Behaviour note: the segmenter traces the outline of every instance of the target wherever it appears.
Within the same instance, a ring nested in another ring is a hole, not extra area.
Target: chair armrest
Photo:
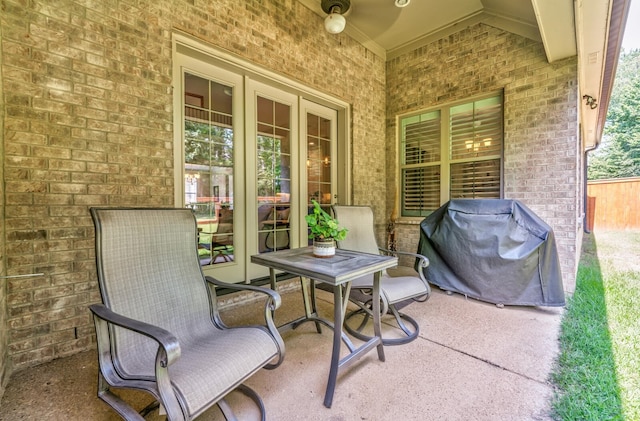
[[[169,378],[168,366],[175,362],[181,356],[181,349],[177,338],[170,332],[160,327],[124,316],[114,312],[102,304],[95,304],[88,306],[94,315],[98,348],[98,354],[101,374],[110,385],[117,387],[131,387],[126,385],[131,384],[131,380],[125,380],[118,374],[112,357],[108,325],[113,324],[151,338],[159,344],[155,359],[155,380],[164,408],[170,419],[177,418],[183,414]]]
[[[251,291],[261,293],[267,295],[267,298],[264,309],[264,316],[267,328],[274,340],[279,351],[277,360],[274,362],[265,366],[264,368],[271,369],[278,367],[282,362],[284,358],[285,350],[284,342],[275,324],[273,317],[274,311],[279,308],[282,302],[280,294],[276,291],[266,288],[243,284],[233,284],[220,281],[210,276],[205,276],[206,281],[214,285],[240,291]],[[218,324],[224,325],[216,311],[215,319]]]
[[[400,251],[393,251],[383,248],[379,248],[380,251],[388,255],[407,256],[414,257],[419,260],[418,266],[421,268],[425,268],[429,266],[429,261],[427,257],[423,255],[415,253]]]
[[[214,278],[210,276],[205,276],[205,279],[210,283],[217,286],[226,288],[231,289],[243,291],[252,291],[268,295],[272,299],[268,300],[269,310],[275,310],[280,307],[282,302],[281,297],[279,293],[273,290],[266,288],[243,284],[239,284],[227,283]]]
[[[429,283],[423,270],[429,266],[429,261],[427,257],[423,255],[416,253],[400,251],[392,251],[387,249],[379,248],[381,252],[388,255],[405,256],[415,257],[416,259],[414,267],[415,270],[426,287],[430,290]]]
[[[181,351],[179,343],[176,337],[171,333],[163,328],[124,316],[114,312],[102,304],[95,304],[88,306],[95,316],[107,322],[127,329],[141,334],[155,340],[165,351],[167,360],[162,362],[163,367],[167,367],[180,357]]]

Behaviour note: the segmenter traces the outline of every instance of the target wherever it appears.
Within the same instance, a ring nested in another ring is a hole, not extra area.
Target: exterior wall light
[[[589,95],[584,95],[582,98],[586,101],[586,105],[590,107],[590,109],[594,109],[598,106],[597,101],[596,99]]]

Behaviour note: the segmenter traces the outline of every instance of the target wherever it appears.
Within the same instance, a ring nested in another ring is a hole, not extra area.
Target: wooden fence
[[[640,230],[640,177],[588,181],[587,190],[587,229],[592,230]]]

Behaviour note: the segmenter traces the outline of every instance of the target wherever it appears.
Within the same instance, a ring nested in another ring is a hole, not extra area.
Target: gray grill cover
[[[445,290],[454,291],[484,301],[509,305],[552,306],[563,306],[565,302],[563,285],[558,256],[552,229],[528,208],[516,200],[482,199],[462,199],[450,201],[423,220],[421,224],[421,233],[418,253],[425,255],[430,261],[427,271],[428,281]]]

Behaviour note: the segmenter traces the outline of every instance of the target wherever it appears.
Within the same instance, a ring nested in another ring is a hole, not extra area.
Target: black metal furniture
[[[344,250],[336,250],[336,255],[329,258],[318,258],[313,256],[311,247],[302,248],[259,254],[251,257],[251,262],[262,265],[270,268],[271,287],[275,290],[276,276],[276,269],[302,277],[303,295],[305,302],[305,316],[289,324],[285,328],[307,321],[322,323],[333,328],[333,344],[330,371],[324,401],[325,407],[331,407],[339,371],[347,368],[369,351],[376,347],[379,360],[384,361],[384,351],[381,339],[379,309],[379,285],[380,271],[397,265],[397,257],[374,255]],[[368,275],[372,277],[372,292],[374,299],[374,337],[370,338],[357,349],[342,330],[345,309],[347,304],[352,280]],[[315,310],[315,300],[312,295],[310,304],[307,296],[305,278],[324,283],[332,287],[334,295],[334,320],[333,324],[317,317]],[[340,359],[341,342],[345,343],[349,350],[349,354]]]

